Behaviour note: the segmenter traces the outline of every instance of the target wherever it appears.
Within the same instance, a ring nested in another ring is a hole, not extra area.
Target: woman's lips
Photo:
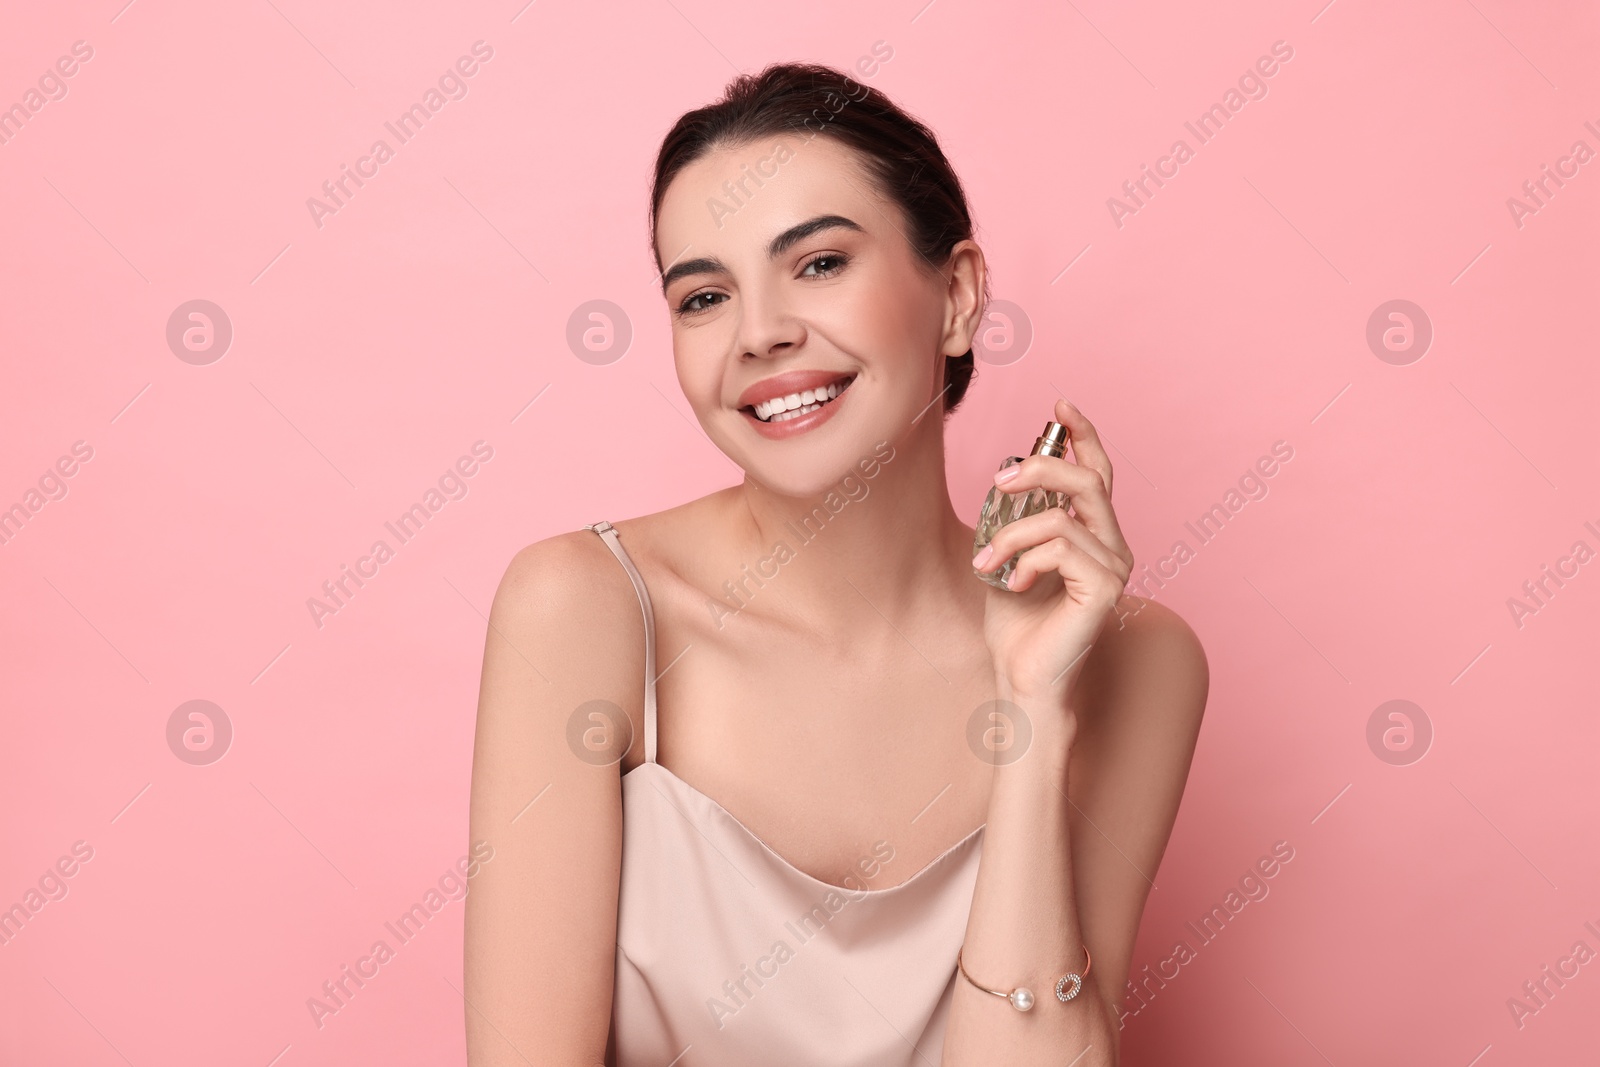
[[[740,408],[741,413],[760,435],[772,440],[787,439],[813,430],[831,418],[853,389],[854,378],[838,396],[812,411],[778,421],[764,422],[755,416],[751,408]]]

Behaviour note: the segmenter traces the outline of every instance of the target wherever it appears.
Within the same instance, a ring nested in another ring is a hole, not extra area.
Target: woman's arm
[[[495,857],[474,880],[466,901],[464,994],[468,1061],[471,1067],[591,1067],[605,1060],[613,990],[621,831],[620,766],[579,759],[568,743],[568,722],[582,703],[601,698],[628,710],[643,706],[643,625],[634,588],[597,536],[577,530],[527,547],[512,560],[498,588],[489,617],[476,728],[470,803],[470,839],[490,841]]]
[[[1035,1006],[1024,1014],[958,976],[945,1042],[943,1067],[1001,1063],[1099,1067],[1118,1063],[1120,1011],[1133,945],[1151,883],[1172,829],[1197,738],[1210,678],[1201,643],[1178,615],[1146,600],[1123,629],[1109,624],[1068,708],[1060,692],[1035,695],[1015,691],[1001,679],[1000,696],[1024,708],[1034,733],[1025,757],[996,768],[963,962],[972,977],[992,989],[1026,986],[1035,994]],[[1079,995],[1065,1004],[1055,997],[1055,982],[1066,971],[1083,972],[1083,944],[1088,944],[1094,963]]]
[[[1109,624],[1100,644],[1103,657],[1088,665],[1082,683],[1083,697],[1068,793],[1073,802],[1072,853],[1082,924],[1096,947],[1095,976],[1118,1029],[1137,932],[1184,793],[1208,695],[1209,667],[1199,639],[1183,619],[1160,603],[1127,595],[1124,621]]]
[[[1055,404],[1055,418],[1069,429],[1073,459],[1040,453],[995,474],[1009,494],[1044,489],[1068,494],[1071,511],[1053,506],[1000,527],[973,566],[990,571],[1019,553],[1010,589],[986,592],[985,637],[994,658],[997,695],[1028,728],[1027,745],[996,759],[983,850],[961,959],[969,978],[958,975],[943,1049],[945,1067],[977,1067],[982,1064],[1114,1066],[1119,1060],[1118,1007],[1149,882],[1174,822],[1208,686],[1203,652],[1188,625],[1163,607],[1121,595],[1134,561],[1111,506],[1112,466],[1094,426],[1064,398]],[[1034,1005],[1025,1012],[987,991],[1030,989]],[[1057,980],[1069,973],[1084,975],[1079,993],[1064,1003],[1056,995]],[[1124,601],[1139,604],[1138,612],[1117,612]]]
[[[1092,966],[1080,993],[1066,1004],[1058,1000],[1054,988],[1062,974],[1084,972],[1086,933],[1080,920],[1072,860],[1071,811],[1065,796],[1075,732],[1061,694],[1018,692],[1002,677],[997,696],[1021,708],[1032,730],[1025,755],[995,768],[979,869],[962,954],[962,965],[972,981],[957,973],[941,1067],[979,1067],[985,1065],[1103,1067],[1117,1063],[1116,1036],[1097,966]],[[1035,997],[1031,1009],[1020,1012],[1007,1001],[974,987],[973,980],[994,991],[1026,987]]]

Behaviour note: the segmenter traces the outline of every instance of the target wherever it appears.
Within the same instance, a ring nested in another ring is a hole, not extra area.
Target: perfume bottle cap
[[[1050,421],[1036,441],[1032,454],[1044,454],[1059,457],[1063,457],[1070,439],[1069,431],[1061,423]]]

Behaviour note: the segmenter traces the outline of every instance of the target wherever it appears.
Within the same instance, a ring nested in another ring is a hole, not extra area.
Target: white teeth
[[[782,421],[802,415],[819,408],[825,403],[834,399],[853,381],[853,377],[822,388],[811,389],[776,398],[754,405],[754,411],[759,420],[771,422]]]
[[[772,422],[785,421],[790,419],[799,417],[812,411],[820,409],[823,405],[819,403],[813,403],[796,410],[781,412],[771,417],[768,421]]]

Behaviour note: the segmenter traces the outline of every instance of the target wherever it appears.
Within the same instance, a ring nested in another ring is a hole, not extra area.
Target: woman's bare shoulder
[[[635,660],[642,666],[644,635],[640,599],[631,576],[599,532],[582,526],[532,542],[516,552],[507,565],[496,592],[489,619],[492,636],[500,636],[543,674],[540,660],[521,646],[535,642],[547,659],[560,658],[560,669],[598,669],[604,664],[617,677],[630,678]],[[618,520],[608,520],[618,535],[623,552],[641,574],[653,603],[671,587],[670,581],[715,532],[715,502],[708,496],[659,512]]]
[[[1094,702],[1106,707],[1129,704],[1124,698],[1137,695],[1132,704],[1160,716],[1196,720],[1202,716],[1209,687],[1209,664],[1199,636],[1177,611],[1157,601],[1128,594],[1119,599],[1114,616],[1108,620],[1096,648],[1101,653],[1086,666],[1084,681],[1108,699]]]
[[[495,610],[517,617],[532,614],[560,616],[575,611],[586,615],[588,606],[604,607],[620,589],[632,593],[631,581],[597,531],[581,528],[562,532],[524,546],[508,562],[495,597]]]
[[[563,707],[587,693],[628,707],[641,699],[633,693],[644,663],[644,627],[639,601],[630,576],[597,532],[579,527],[525,545],[511,557],[496,589],[487,621],[487,658],[508,666],[497,678],[527,677],[542,699]]]
[[[618,533],[624,549],[642,571],[648,585],[653,576],[682,577],[699,563],[719,554],[729,514],[732,490],[725,489],[663,510],[610,522]],[[583,531],[583,536],[599,540],[593,533]]]

